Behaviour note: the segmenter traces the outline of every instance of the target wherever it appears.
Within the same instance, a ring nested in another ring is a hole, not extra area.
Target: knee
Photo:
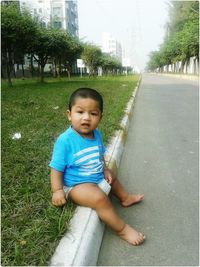
[[[107,194],[106,196],[103,192],[100,194],[96,195],[95,200],[95,207],[96,209],[100,208],[104,206],[107,206],[109,204],[109,200],[107,196]]]

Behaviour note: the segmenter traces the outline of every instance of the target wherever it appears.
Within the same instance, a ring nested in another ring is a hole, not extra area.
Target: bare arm
[[[51,184],[52,200],[52,204],[56,206],[61,206],[65,204],[66,203],[65,192],[64,193],[63,188],[62,177],[63,173],[55,170],[56,169],[51,168],[51,172],[50,176],[51,180]]]
[[[107,166],[105,158],[104,159],[104,178],[110,185],[113,181],[113,173],[112,172]]]

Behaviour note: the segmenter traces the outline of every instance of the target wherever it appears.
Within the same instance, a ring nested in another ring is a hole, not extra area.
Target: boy
[[[67,111],[68,120],[71,122],[71,126],[63,133],[58,138],[55,143],[51,162],[50,161],[51,173],[52,204],[56,206],[61,206],[65,204],[68,196],[77,204],[95,209],[101,220],[109,226],[123,239],[133,245],[139,245],[144,242],[145,236],[138,232],[124,222],[116,213],[108,196],[104,193],[103,188],[106,184],[111,186],[111,191],[120,201],[122,206],[127,207],[139,202],[143,199],[144,195],[133,195],[128,193],[113,174],[106,166],[103,156],[105,151],[100,133],[96,128],[101,120],[103,111],[103,100],[101,96],[96,90],[89,88],[80,88],[71,94],[69,102],[69,108]]]

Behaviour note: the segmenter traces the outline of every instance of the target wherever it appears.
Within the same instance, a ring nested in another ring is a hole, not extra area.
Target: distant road
[[[137,98],[125,148],[118,176],[126,188],[136,193],[145,193],[145,199],[143,203],[127,208],[122,208],[114,197],[113,202],[118,212],[126,221],[137,229],[144,232],[147,238],[144,244],[139,247],[133,247],[117,237],[111,230],[106,228],[98,261],[98,265],[145,266],[160,266],[164,265],[171,266],[199,266],[198,246],[199,242],[198,238],[199,220],[198,207],[199,199],[198,192],[199,188],[198,179],[199,162],[198,153],[199,140],[198,133],[198,82],[156,75],[144,74]]]

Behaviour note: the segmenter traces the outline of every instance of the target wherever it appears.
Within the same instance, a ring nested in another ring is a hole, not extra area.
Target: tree
[[[83,50],[83,46],[77,38],[73,37],[72,36],[68,34],[67,37],[67,44],[66,48],[61,56],[61,62],[63,66],[66,70],[68,74],[68,78],[70,78],[72,66],[75,62],[77,58],[80,58],[80,56]]]
[[[2,56],[3,60],[2,60],[5,64],[7,75],[8,83],[11,87],[12,84],[11,79],[11,73],[13,69],[14,61],[15,56],[20,54],[21,56],[25,54],[29,49],[29,45],[34,41],[36,35],[37,27],[37,23],[34,22],[30,15],[26,12],[20,12],[15,5],[10,5],[4,6],[4,4],[1,8],[1,26],[2,40],[1,38],[2,44]]]
[[[58,49],[62,50],[63,48],[64,43],[60,33],[58,30],[54,29],[49,29],[41,27],[40,26],[37,33],[37,37],[34,42],[31,49],[31,54],[34,55],[34,59],[38,62],[38,64],[40,75],[40,82],[44,82],[44,69],[47,62],[57,51],[58,53]]]
[[[81,56],[86,65],[89,69],[89,76],[93,75],[94,76],[97,72],[97,68],[100,64],[100,58],[102,54],[101,49],[98,47],[92,44],[84,44],[83,51]]]
[[[64,64],[66,60],[66,55],[71,49],[72,39],[70,35],[65,32],[61,30],[55,29],[51,29],[51,37],[53,41],[52,43],[52,47],[49,54],[51,58],[52,58],[54,62],[55,76],[61,77],[62,62]],[[57,70],[58,68],[58,72]]]
[[[109,73],[113,73],[117,71],[118,70],[122,69],[122,64],[114,57],[108,54],[104,53],[101,56],[100,60],[100,64],[102,68],[104,73],[107,75]]]
[[[36,40],[32,47],[32,53],[35,59],[38,63],[40,72],[40,81],[43,82],[44,80],[44,68],[48,61],[49,60],[53,61],[56,75],[61,76],[62,65],[69,67],[73,59],[76,57],[77,53],[81,51],[81,47],[80,43],[71,36],[64,31],[59,29],[49,28],[40,28],[38,31]]]
[[[159,51],[155,51],[150,54],[150,59],[148,63],[148,68],[152,70],[153,69],[160,68],[165,65],[168,65],[177,61],[182,61],[182,65],[189,60],[189,58],[194,56],[198,58],[199,56],[199,17],[198,15],[199,5],[198,1],[171,1],[170,8],[170,20],[167,26],[167,31],[165,39],[163,43],[160,47]]]
[[[169,17],[169,21],[168,25],[169,33],[170,35],[174,33],[178,32],[182,30],[186,22],[194,17],[198,17],[199,9],[199,5],[198,1],[170,1]]]
[[[162,67],[161,53],[158,52],[160,51],[152,51],[150,54],[150,59],[148,63],[148,66],[147,66],[149,70],[154,71],[158,68]]]
[[[175,55],[172,60],[176,59],[186,61],[192,56],[198,57],[199,51],[199,15],[198,17],[199,11],[199,5],[198,1],[172,1],[170,11],[170,24],[169,22],[170,27],[169,42],[173,43],[173,48],[175,51]]]
[[[40,75],[40,81],[43,82],[44,80],[44,68],[50,56],[50,50],[49,48],[51,44],[51,32],[45,28],[39,28],[37,32],[37,37],[32,45],[31,49],[31,53],[36,61],[38,62],[38,64]]]
[[[198,20],[194,19],[187,22],[185,24],[182,31],[180,33],[179,31],[179,36],[177,37],[180,41],[181,51],[183,56],[187,61],[190,57],[194,56],[198,57],[199,53],[199,25]]]

